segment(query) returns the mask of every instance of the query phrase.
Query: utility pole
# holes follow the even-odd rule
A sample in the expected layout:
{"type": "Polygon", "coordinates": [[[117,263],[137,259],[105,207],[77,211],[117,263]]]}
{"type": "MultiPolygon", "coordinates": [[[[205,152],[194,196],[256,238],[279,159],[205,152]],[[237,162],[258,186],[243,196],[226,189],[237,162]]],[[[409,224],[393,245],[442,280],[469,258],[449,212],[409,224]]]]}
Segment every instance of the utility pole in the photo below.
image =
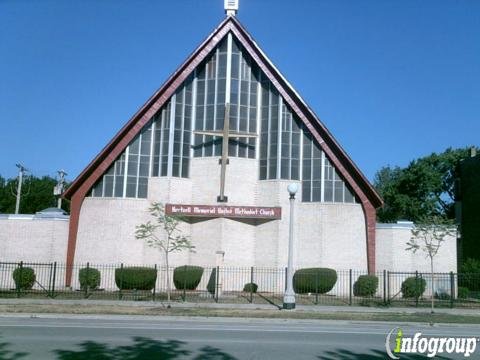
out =
{"type": "Polygon", "coordinates": [[[17,188],[16,199],[15,214],[19,214],[20,204],[21,192],[22,188],[23,178],[25,172],[28,171],[24,166],[20,164],[16,164],[16,165],[19,169],[18,182],[17,188]]]}
{"type": "Polygon", "coordinates": [[[61,209],[62,202],[62,198],[61,196],[63,192],[65,185],[65,176],[68,175],[63,169],[58,171],[57,171],[59,178],[57,184],[54,188],[54,196],[58,196],[57,205],[58,209],[61,209]]]}

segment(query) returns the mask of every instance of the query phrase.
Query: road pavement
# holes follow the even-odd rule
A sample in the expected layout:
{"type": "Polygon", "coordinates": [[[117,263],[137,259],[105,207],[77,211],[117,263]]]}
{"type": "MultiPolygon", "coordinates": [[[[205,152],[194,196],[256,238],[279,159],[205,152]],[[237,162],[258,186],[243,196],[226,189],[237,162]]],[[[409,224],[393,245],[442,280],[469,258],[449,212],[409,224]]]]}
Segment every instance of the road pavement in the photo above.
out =
{"type": "MultiPolygon", "coordinates": [[[[127,316],[45,315],[35,316],[17,315],[13,316],[7,315],[0,316],[0,359],[53,359],[66,360],[89,359],[109,359],[113,360],[128,359],[190,359],[201,360],[266,359],[322,359],[329,360],[388,359],[385,348],[385,339],[388,332],[398,325],[406,335],[419,331],[428,336],[480,337],[480,325],[430,325],[337,321],[321,321],[265,319],[205,318],[127,316]]],[[[426,356],[399,355],[401,359],[426,359],[426,356]]],[[[465,358],[462,356],[443,355],[443,359],[465,358]]],[[[480,358],[480,347],[470,358],[480,358]]]]}

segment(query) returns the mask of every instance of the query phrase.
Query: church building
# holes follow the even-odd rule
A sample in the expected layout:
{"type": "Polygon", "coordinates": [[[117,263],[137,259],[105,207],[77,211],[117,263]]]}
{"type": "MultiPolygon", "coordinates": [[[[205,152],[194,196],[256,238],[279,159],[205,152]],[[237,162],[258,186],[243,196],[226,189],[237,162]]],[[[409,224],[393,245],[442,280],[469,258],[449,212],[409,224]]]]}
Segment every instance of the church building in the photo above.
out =
{"type": "MultiPolygon", "coordinates": [[[[207,265],[273,267],[284,267],[287,262],[289,218],[289,197],[287,185],[298,182],[299,188],[295,202],[295,240],[294,263],[296,267],[327,267],[375,272],[375,248],[376,210],[383,202],[370,183],[317,116],[269,59],[236,17],[234,10],[228,10],[226,18],[121,129],[69,187],[63,196],[72,201],[66,258],[67,265],[79,263],[97,263],[162,264],[161,254],[135,238],[135,226],[150,220],[148,209],[153,201],[165,204],[167,213],[183,215],[187,219],[181,227],[196,248],[194,253],[184,252],[173,254],[170,261],[173,265],[207,265]]],[[[66,283],[71,283],[71,269],[66,275],[66,283]]]]}

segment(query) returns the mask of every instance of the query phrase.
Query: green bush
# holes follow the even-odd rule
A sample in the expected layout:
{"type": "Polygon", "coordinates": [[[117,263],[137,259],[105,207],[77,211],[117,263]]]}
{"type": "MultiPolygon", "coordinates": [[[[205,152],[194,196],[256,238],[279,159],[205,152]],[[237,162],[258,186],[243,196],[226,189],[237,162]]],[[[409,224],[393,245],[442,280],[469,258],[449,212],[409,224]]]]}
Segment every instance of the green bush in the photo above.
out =
{"type": "Polygon", "coordinates": [[[19,267],[14,270],[12,275],[17,289],[22,290],[31,290],[36,280],[36,277],[34,269],[29,267],[19,267]]]}
{"type": "Polygon", "coordinates": [[[373,275],[360,275],[353,286],[353,292],[354,296],[365,297],[371,297],[375,295],[378,287],[379,280],[377,276],[373,275]]]}
{"type": "Polygon", "coordinates": [[[434,299],[443,300],[449,300],[451,299],[451,295],[444,291],[436,291],[434,297],[436,298],[434,299]]]}
{"type": "Polygon", "coordinates": [[[185,288],[187,290],[195,290],[199,284],[201,280],[204,271],[203,267],[197,266],[190,266],[184,265],[186,266],[175,267],[173,274],[173,281],[176,288],[177,289],[181,290],[185,288]]]}
{"type": "Polygon", "coordinates": [[[216,268],[214,268],[211,273],[207,285],[207,290],[210,294],[214,295],[215,294],[216,284],[216,268]]]}
{"type": "Polygon", "coordinates": [[[337,274],[335,270],[327,268],[304,268],[296,271],[293,277],[293,283],[294,291],[299,294],[310,293],[316,293],[323,294],[329,292],[334,286],[337,280],[337,274]]]}
{"type": "Polygon", "coordinates": [[[468,288],[459,286],[458,289],[458,298],[461,299],[467,299],[469,296],[469,290],[468,288]]]}
{"type": "Polygon", "coordinates": [[[461,269],[459,276],[459,283],[462,287],[466,287],[471,291],[480,291],[480,260],[474,259],[469,258],[462,264],[461,269]]]}
{"type": "Polygon", "coordinates": [[[83,291],[87,289],[94,290],[98,288],[100,284],[101,278],[100,272],[98,269],[89,267],[87,268],[83,268],[79,270],[79,279],[80,287],[83,291]]]}
{"type": "Polygon", "coordinates": [[[152,290],[155,286],[156,281],[157,277],[157,270],[153,268],[145,267],[125,267],[115,269],[115,282],[118,288],[122,290],[152,290]]]}
{"type": "Polygon", "coordinates": [[[420,298],[423,294],[425,292],[426,286],[426,280],[420,277],[409,277],[404,280],[401,286],[401,290],[403,298],[420,298]]]}
{"type": "Polygon", "coordinates": [[[256,293],[258,288],[258,285],[254,283],[248,283],[244,285],[243,291],[246,292],[256,293]]]}

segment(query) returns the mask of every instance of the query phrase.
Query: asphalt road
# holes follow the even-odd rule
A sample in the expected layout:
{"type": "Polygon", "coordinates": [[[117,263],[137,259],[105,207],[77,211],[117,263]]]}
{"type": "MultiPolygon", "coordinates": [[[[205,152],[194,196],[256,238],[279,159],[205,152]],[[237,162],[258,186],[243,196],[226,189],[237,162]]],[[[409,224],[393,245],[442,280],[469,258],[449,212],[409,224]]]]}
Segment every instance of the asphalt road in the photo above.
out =
{"type": "MultiPolygon", "coordinates": [[[[480,336],[480,326],[444,325],[430,326],[397,324],[348,322],[344,321],[312,321],[260,319],[193,318],[93,316],[67,316],[44,315],[37,317],[15,316],[0,316],[0,359],[56,359],[65,360],[88,359],[192,359],[201,360],[266,359],[327,359],[331,360],[378,359],[388,359],[385,349],[386,334],[396,326],[400,326],[406,335],[418,331],[426,335],[437,336],[480,336]]],[[[400,355],[401,359],[426,359],[426,356],[400,355]]],[[[470,358],[480,358],[480,343],[479,348],[470,358]]],[[[435,358],[451,359],[464,357],[443,356],[435,358]]]]}

